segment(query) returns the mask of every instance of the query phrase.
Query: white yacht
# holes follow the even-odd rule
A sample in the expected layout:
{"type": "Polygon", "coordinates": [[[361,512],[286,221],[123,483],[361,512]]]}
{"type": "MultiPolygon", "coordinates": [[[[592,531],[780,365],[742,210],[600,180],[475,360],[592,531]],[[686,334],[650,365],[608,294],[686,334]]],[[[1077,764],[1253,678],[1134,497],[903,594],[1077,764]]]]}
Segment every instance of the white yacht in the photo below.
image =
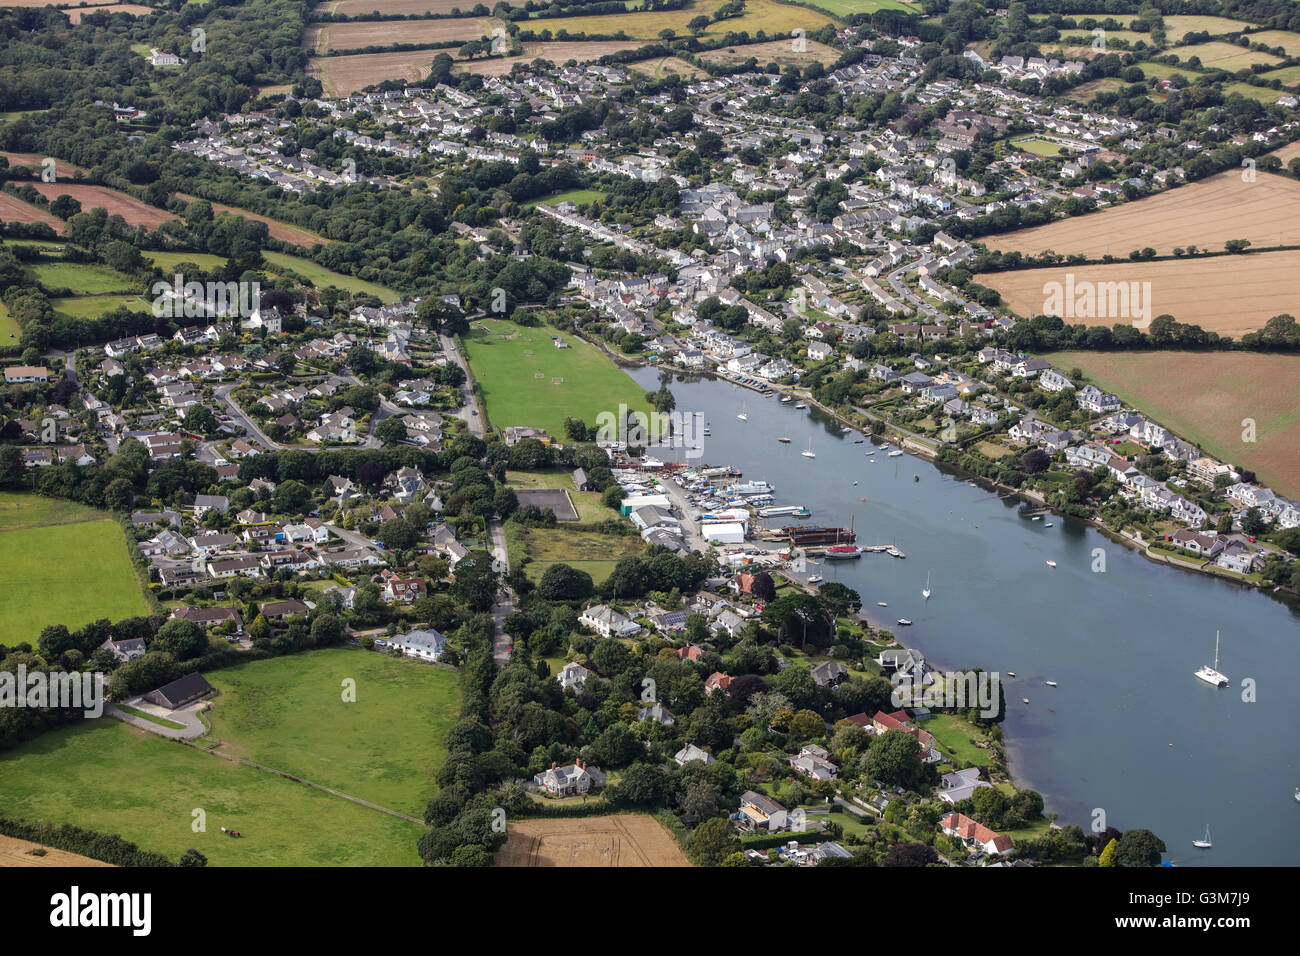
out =
{"type": "Polygon", "coordinates": [[[1227,687],[1230,683],[1227,677],[1218,671],[1219,661],[1219,632],[1216,631],[1216,652],[1213,666],[1204,665],[1194,673],[1196,677],[1217,687],[1227,687]]]}
{"type": "Polygon", "coordinates": [[[1213,845],[1208,824],[1207,825],[1205,835],[1203,839],[1193,841],[1193,846],[1200,849],[1205,849],[1212,848],[1213,845]]]}

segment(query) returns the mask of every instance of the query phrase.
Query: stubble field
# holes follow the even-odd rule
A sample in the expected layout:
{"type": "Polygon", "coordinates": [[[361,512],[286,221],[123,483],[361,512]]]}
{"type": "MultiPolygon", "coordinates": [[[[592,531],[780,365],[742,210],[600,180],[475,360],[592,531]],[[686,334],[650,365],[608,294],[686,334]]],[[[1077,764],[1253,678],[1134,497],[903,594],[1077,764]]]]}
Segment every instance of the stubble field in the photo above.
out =
{"type": "Polygon", "coordinates": [[[627,814],[564,820],[560,819],[526,820],[508,823],[507,841],[496,855],[496,865],[511,867],[687,867],[690,863],[672,836],[650,816],[627,814]]]}
{"type": "MultiPolygon", "coordinates": [[[[501,21],[490,18],[463,18],[408,21],[362,21],[310,25],[304,32],[303,48],[319,55],[334,50],[344,50],[417,43],[435,44],[456,41],[463,42],[490,36],[494,28],[505,28],[501,21]]],[[[435,54],[431,52],[426,55],[430,61],[435,54]]]]}

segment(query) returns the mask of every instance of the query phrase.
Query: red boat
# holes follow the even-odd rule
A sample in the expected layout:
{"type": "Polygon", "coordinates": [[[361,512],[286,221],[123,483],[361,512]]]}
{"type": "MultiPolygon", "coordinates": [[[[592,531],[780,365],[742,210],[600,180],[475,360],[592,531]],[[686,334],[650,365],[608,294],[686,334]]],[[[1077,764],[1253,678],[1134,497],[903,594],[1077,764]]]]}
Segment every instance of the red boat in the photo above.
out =
{"type": "Polygon", "coordinates": [[[862,548],[856,545],[839,545],[828,547],[825,552],[825,558],[828,560],[851,559],[859,558],[863,552],[862,548]]]}

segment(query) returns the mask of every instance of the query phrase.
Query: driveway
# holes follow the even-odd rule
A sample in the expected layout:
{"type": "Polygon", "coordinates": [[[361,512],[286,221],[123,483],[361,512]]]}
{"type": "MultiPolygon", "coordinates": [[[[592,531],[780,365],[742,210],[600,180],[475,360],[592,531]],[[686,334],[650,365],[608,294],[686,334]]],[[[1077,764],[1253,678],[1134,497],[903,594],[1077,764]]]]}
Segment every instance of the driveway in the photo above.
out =
{"type": "Polygon", "coordinates": [[[123,711],[113,704],[106,703],[104,710],[105,714],[142,729],[170,739],[191,739],[202,735],[207,732],[198,716],[198,711],[207,707],[211,701],[200,701],[174,711],[169,711],[146,702],[141,698],[136,698],[125,703],[135,709],[152,713],[160,718],[185,725],[183,729],[170,728],[141,717],[123,711]]]}

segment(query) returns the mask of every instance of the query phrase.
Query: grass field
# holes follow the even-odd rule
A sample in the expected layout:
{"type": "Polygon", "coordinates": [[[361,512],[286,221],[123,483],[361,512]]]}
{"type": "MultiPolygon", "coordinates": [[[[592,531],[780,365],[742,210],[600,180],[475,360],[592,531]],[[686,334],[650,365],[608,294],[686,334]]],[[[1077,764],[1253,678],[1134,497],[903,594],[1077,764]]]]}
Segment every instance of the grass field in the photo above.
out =
{"type": "Polygon", "coordinates": [[[1205,43],[1171,48],[1167,53],[1178,56],[1181,62],[1188,63],[1194,58],[1198,58],[1202,66],[1234,72],[1260,63],[1271,64],[1281,62],[1278,58],[1272,55],[1249,50],[1225,41],[1210,41],[1205,43]]]}
{"type": "Polygon", "coordinates": [[[311,260],[273,251],[263,251],[263,257],[272,267],[292,272],[310,281],[317,287],[334,286],[349,292],[363,292],[374,296],[386,304],[401,301],[401,294],[382,285],[329,270],[311,260]]]}
{"type": "Polygon", "coordinates": [[[106,717],[46,734],[0,756],[0,804],[7,815],[22,819],[70,823],[123,837],[174,859],[192,847],[206,855],[213,866],[419,866],[416,844],[423,827],[258,770],[220,759],[106,717]],[[193,810],[205,811],[206,832],[192,831],[193,810]],[[221,826],[240,831],[242,839],[232,839],[220,832],[221,826]]]}
{"type": "Polygon", "coordinates": [[[206,270],[222,269],[227,261],[224,257],[208,253],[203,253],[179,251],[147,251],[142,253],[147,260],[165,270],[171,270],[184,263],[190,263],[206,270]]]}
{"type": "Polygon", "coordinates": [[[578,512],[578,520],[583,523],[593,523],[612,516],[616,513],[601,504],[601,495],[597,492],[581,492],[576,489],[571,472],[564,470],[547,472],[508,472],[506,479],[510,487],[518,489],[562,489],[567,491],[578,512]]]}
{"type": "Polygon", "coordinates": [[[91,7],[73,7],[62,10],[72,24],[79,24],[85,15],[96,13],[118,14],[123,13],[136,17],[156,12],[153,8],[145,5],[129,3],[117,3],[113,4],[98,5],[91,7]]]}
{"type": "MultiPolygon", "coordinates": [[[[11,167],[16,166],[30,167],[39,172],[47,158],[41,154],[0,151],[0,155],[6,159],[11,167]]],[[[54,164],[55,174],[58,180],[72,180],[77,172],[86,174],[88,170],[60,159],[56,159],[54,164]]]]}
{"type": "Polygon", "coordinates": [[[1013,139],[1010,144],[1016,148],[1034,155],[1044,157],[1056,157],[1064,151],[1061,146],[1048,140],[1030,136],[1013,139]]]}
{"type": "Polygon", "coordinates": [[[112,865],[98,860],[6,836],[0,836],[0,868],[17,867],[108,867],[112,865]]]}
{"type": "Polygon", "coordinates": [[[1108,326],[1146,317],[1145,306],[1150,305],[1150,318],[1170,313],[1180,322],[1198,325],[1207,330],[1235,337],[1262,328],[1269,318],[1282,313],[1295,314],[1295,303],[1300,293],[1300,250],[1198,259],[1175,259],[1141,263],[1127,262],[1077,267],[1054,267],[981,275],[976,279],[1000,292],[1006,305],[1022,316],[1042,314],[1047,307],[1047,282],[1067,283],[1066,274],[1073,274],[1075,290],[1082,288],[1081,283],[1149,283],[1150,298],[1137,305],[1133,314],[1075,318],[1063,316],[1068,322],[1108,326]]]}
{"type": "Polygon", "coordinates": [[[1288,56],[1300,56],[1300,34],[1284,30],[1264,30],[1250,35],[1251,43],[1262,43],[1271,48],[1281,47],[1285,50],[1288,56]]]}
{"type": "Polygon", "coordinates": [[[637,814],[620,814],[569,820],[557,819],[528,819],[507,823],[507,840],[495,857],[496,866],[521,867],[684,867],[691,865],[672,835],[650,816],[637,814]]]}
{"type": "Polygon", "coordinates": [[[11,338],[19,338],[21,335],[21,329],[18,323],[12,316],[5,305],[0,301],[0,343],[6,343],[11,338]]]}
{"type": "Polygon", "coordinates": [[[838,17],[842,17],[858,14],[869,14],[879,10],[896,10],[918,14],[922,12],[921,6],[896,0],[809,0],[810,4],[826,11],[838,17]]]}
{"type": "Polygon", "coordinates": [[[1143,62],[1137,65],[1142,71],[1145,78],[1153,78],[1161,80],[1173,79],[1175,77],[1182,77],[1190,83],[1195,81],[1200,74],[1195,71],[1162,63],[1143,62]]]}
{"type": "Polygon", "coordinates": [[[649,411],[644,390],[596,347],[567,332],[563,336],[570,348],[555,349],[549,328],[524,328],[504,320],[479,320],[465,338],[466,354],[475,378],[482,388],[491,425],[500,428],[513,425],[542,427],[562,441],[565,417],[577,417],[593,425],[601,412],[616,413],[621,402],[631,410],[649,411]]]}
{"type": "MultiPolygon", "coordinates": [[[[589,34],[608,35],[621,31],[630,38],[640,40],[657,40],[661,30],[672,29],[682,36],[689,35],[688,23],[698,15],[711,16],[725,0],[696,0],[681,10],[634,12],[615,16],[601,15],[576,16],[542,20],[530,25],[537,32],[548,28],[553,36],[563,29],[572,34],[589,34]]],[[[721,36],[733,32],[747,32],[753,37],[761,30],[769,34],[789,33],[799,27],[810,33],[835,20],[801,7],[779,4],[769,0],[747,0],[744,16],[714,22],[704,31],[705,36],[721,36]]],[[[900,5],[897,9],[908,9],[900,5]]]]}
{"type": "Polygon", "coordinates": [[[61,623],[72,629],[101,618],[116,620],[149,613],[128,553],[122,527],[88,508],[82,514],[37,496],[0,494],[0,593],[8,596],[0,605],[0,643],[12,644],[27,640],[34,642],[44,626],[61,623]],[[51,581],[59,581],[57,592],[51,591],[51,581]],[[40,515],[49,514],[48,524],[40,515]]]}
{"type": "Polygon", "coordinates": [[[345,96],[386,80],[419,81],[428,75],[433,57],[428,50],[364,54],[311,58],[307,72],[320,80],[327,96],[345,96]]]}
{"type": "Polygon", "coordinates": [[[418,15],[429,13],[449,14],[457,10],[468,12],[475,4],[476,0],[337,0],[322,3],[320,9],[326,12],[336,13],[351,17],[362,17],[377,11],[383,14],[418,15]]]}
{"type": "Polygon", "coordinates": [[[130,278],[107,267],[96,264],[60,262],[38,262],[27,267],[28,274],[49,290],[70,289],[73,293],[83,295],[99,295],[132,291],[134,284],[130,278]]]}
{"type": "Polygon", "coordinates": [[[1164,351],[1140,353],[1067,352],[1043,356],[1060,368],[1080,367],[1090,380],[1154,417],[1158,422],[1222,460],[1254,470],[1262,483],[1289,497],[1300,496],[1300,356],[1236,353],[1185,353],[1164,351]],[[1241,441],[1246,417],[1255,420],[1257,441],[1249,443],[1241,441]]]}
{"type": "Polygon", "coordinates": [[[221,694],[208,714],[213,737],[224,741],[218,752],[239,756],[404,813],[420,817],[429,798],[437,789],[433,776],[446,757],[442,741],[459,714],[459,690],[455,671],[356,649],[335,648],[250,663],[206,674],[221,694]],[[344,680],[356,681],[356,702],[341,699],[344,680]]]}
{"type": "Polygon", "coordinates": [[[1161,255],[1171,255],[1174,248],[1193,246],[1220,251],[1228,239],[1248,239],[1256,246],[1300,244],[1300,182],[1260,171],[1253,182],[1243,182],[1241,170],[1228,170],[1202,180],[1170,189],[1134,202],[1120,204],[1101,211],[983,239],[987,246],[1002,251],[1017,250],[1033,256],[1050,249],[1065,255],[1076,253],[1099,259],[1107,253],[1123,259],[1133,250],[1151,246],[1161,255]]]}
{"type": "Polygon", "coordinates": [[[706,62],[729,65],[744,63],[753,57],[762,68],[773,62],[783,67],[792,65],[802,67],[814,62],[829,66],[839,58],[840,52],[816,41],[805,39],[805,49],[798,51],[792,50],[792,41],[788,39],[727,47],[701,53],[700,58],[706,62]]]}
{"type": "Polygon", "coordinates": [[[577,204],[587,204],[606,199],[606,194],[598,190],[582,189],[572,189],[548,196],[530,200],[524,204],[524,208],[533,208],[538,205],[554,206],[567,201],[571,201],[577,204]]]}
{"type": "Polygon", "coordinates": [[[1168,37],[1172,40],[1181,40],[1187,33],[1198,32],[1206,32],[1212,35],[1225,35],[1251,28],[1254,24],[1245,21],[1210,15],[1188,15],[1167,15],[1162,17],[1168,37]]]}
{"type": "Polygon", "coordinates": [[[606,580],[613,571],[618,560],[630,554],[638,553],[644,545],[640,537],[607,535],[586,531],[577,531],[559,526],[554,529],[524,528],[509,522],[506,526],[507,542],[512,564],[528,557],[526,573],[531,580],[537,582],[552,564],[563,563],[589,574],[596,586],[606,580]]]}
{"type": "Polygon", "coordinates": [[[661,79],[674,73],[685,79],[692,79],[703,74],[700,70],[691,64],[677,57],[662,57],[633,63],[624,64],[629,70],[649,76],[654,79],[661,79]]]}
{"type": "Polygon", "coordinates": [[[57,314],[72,318],[95,318],[109,311],[122,307],[138,312],[151,312],[151,303],[136,295],[89,295],[69,298],[54,298],[49,301],[57,314]]]}
{"type": "Polygon", "coordinates": [[[958,759],[980,766],[989,766],[993,762],[989,752],[971,742],[973,737],[978,738],[978,731],[963,718],[953,714],[935,714],[923,724],[924,729],[933,735],[943,749],[949,752],[958,759]]]}

